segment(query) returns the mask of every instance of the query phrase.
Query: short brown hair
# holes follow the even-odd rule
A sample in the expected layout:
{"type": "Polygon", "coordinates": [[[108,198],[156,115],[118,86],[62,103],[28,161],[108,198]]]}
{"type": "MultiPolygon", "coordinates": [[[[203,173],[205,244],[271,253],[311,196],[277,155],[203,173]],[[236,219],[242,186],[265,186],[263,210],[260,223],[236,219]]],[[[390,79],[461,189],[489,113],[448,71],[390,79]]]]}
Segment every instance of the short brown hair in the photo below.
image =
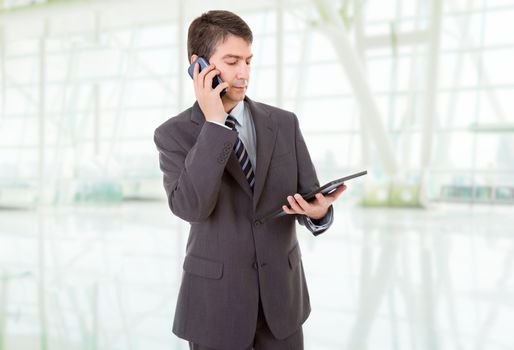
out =
{"type": "Polygon", "coordinates": [[[209,60],[218,44],[224,41],[230,34],[244,39],[247,43],[251,44],[253,40],[253,35],[251,30],[245,21],[237,15],[229,11],[217,10],[213,10],[204,13],[193,21],[189,26],[187,43],[188,49],[188,62],[193,54],[204,57],[209,60]]]}

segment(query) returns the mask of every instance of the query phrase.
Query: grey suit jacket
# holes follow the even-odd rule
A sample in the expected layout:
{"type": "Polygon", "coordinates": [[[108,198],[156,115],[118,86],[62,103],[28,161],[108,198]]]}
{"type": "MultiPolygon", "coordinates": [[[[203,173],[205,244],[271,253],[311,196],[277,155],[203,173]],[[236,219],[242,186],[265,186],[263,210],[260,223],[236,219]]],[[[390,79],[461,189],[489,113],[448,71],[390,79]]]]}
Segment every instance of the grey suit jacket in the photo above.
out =
{"type": "MultiPolygon", "coordinates": [[[[293,334],[307,318],[310,312],[310,303],[295,228],[295,217],[291,215],[263,222],[262,218],[282,205],[289,194],[308,192],[319,186],[315,170],[294,114],[265,104],[254,102],[246,98],[255,126],[257,142],[255,175],[256,181],[253,194],[231,149],[238,137],[235,131],[207,122],[197,102],[190,108],[165,122],[156,129],[154,139],[159,152],[161,169],[164,175],[164,184],[170,209],[175,215],[191,223],[183,267],[184,271],[176,308],[173,331],[177,336],[199,344],[218,349],[244,349],[252,343],[256,328],[259,295],[267,322],[274,336],[281,339],[293,334]]],[[[298,221],[305,226],[305,217],[297,215],[298,221]]]]}

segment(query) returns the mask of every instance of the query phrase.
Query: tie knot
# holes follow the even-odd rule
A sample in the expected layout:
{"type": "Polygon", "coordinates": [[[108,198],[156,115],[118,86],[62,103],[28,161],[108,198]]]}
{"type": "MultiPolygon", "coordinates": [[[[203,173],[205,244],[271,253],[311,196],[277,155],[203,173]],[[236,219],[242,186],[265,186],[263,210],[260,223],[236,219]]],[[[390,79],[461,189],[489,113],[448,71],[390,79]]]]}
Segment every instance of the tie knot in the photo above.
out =
{"type": "Polygon", "coordinates": [[[236,119],[232,116],[229,114],[226,119],[225,124],[227,126],[234,130],[235,130],[236,123],[236,119]]]}

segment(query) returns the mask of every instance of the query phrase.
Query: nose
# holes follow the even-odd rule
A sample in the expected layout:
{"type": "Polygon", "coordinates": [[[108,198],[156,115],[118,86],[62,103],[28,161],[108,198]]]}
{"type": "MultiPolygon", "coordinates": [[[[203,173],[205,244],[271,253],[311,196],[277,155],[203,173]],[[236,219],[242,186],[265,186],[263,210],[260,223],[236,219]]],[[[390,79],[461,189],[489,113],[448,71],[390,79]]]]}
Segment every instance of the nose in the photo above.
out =
{"type": "Polygon", "coordinates": [[[239,66],[239,67],[237,75],[238,79],[249,79],[250,67],[246,62],[242,62],[239,66]]]}

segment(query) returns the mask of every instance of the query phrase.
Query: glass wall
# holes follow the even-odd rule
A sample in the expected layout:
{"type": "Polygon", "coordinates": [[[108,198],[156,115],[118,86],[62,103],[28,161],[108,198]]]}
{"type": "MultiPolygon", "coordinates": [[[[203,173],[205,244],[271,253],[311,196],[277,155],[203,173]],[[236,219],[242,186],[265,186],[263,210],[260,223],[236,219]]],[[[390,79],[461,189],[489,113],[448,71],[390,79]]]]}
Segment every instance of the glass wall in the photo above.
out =
{"type": "Polygon", "coordinates": [[[317,239],[298,229],[314,312],[305,327],[306,349],[504,349],[513,347],[509,326],[512,319],[512,206],[514,199],[514,77],[510,67],[514,59],[514,1],[320,1],[208,2],[198,1],[75,1],[0,1],[0,349],[186,349],[187,345],[170,334],[171,325],[189,225],[172,216],[167,207],[153,136],[156,126],[192,105],[196,101],[187,71],[186,36],[190,21],[209,8],[226,8],[242,15],[254,32],[252,71],[248,97],[295,112],[299,120],[321,183],[366,168],[368,178],[352,183],[336,211],[336,221],[329,234],[317,239]],[[361,208],[357,205],[418,207],[422,200],[426,210],[361,208]],[[455,202],[487,205],[458,206],[455,202]]]}

